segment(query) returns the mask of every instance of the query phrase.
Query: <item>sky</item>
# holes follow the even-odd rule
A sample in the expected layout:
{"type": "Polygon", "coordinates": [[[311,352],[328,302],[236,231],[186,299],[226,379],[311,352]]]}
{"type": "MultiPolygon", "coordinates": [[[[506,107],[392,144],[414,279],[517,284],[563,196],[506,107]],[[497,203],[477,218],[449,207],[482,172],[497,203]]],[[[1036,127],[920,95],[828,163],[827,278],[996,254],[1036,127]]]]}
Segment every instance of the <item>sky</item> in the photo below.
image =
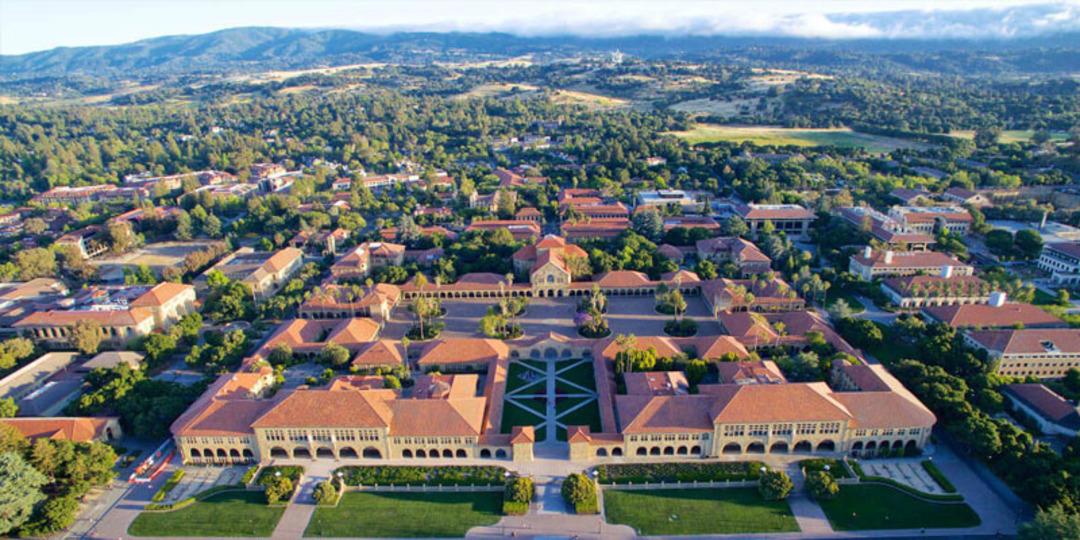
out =
{"type": "Polygon", "coordinates": [[[952,37],[1003,38],[1051,32],[1080,30],[1080,0],[907,0],[593,0],[389,0],[0,0],[0,55],[18,54],[64,46],[112,45],[165,35],[196,34],[243,26],[267,26],[301,28],[347,28],[379,32],[404,31],[500,31],[523,35],[561,35],[612,36],[652,33],[703,35],[772,35],[832,38],[952,37]]]}

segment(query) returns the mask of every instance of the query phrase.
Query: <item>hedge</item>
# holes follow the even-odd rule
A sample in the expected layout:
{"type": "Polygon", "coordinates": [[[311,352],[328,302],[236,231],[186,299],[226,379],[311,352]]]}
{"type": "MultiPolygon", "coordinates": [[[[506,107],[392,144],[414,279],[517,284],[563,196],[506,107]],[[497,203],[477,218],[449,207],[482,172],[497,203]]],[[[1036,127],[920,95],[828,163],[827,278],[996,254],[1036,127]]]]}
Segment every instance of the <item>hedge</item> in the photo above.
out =
{"type": "Polygon", "coordinates": [[[246,470],[240,482],[246,485],[251,483],[254,479],[256,474],[259,470],[259,466],[255,465],[246,470]]]}
{"type": "Polygon", "coordinates": [[[506,469],[499,466],[347,466],[336,469],[335,474],[342,473],[346,485],[353,486],[361,485],[432,486],[504,485],[506,469]]]}
{"type": "Polygon", "coordinates": [[[181,500],[174,503],[165,503],[159,504],[155,503],[147,504],[143,509],[147,511],[167,511],[178,510],[187,506],[216,494],[228,491],[234,491],[245,490],[244,484],[227,484],[210,488],[193,496],[181,500]]]}
{"type": "Polygon", "coordinates": [[[505,500],[503,502],[502,510],[504,515],[524,515],[528,513],[530,503],[505,500]]]}
{"type": "Polygon", "coordinates": [[[596,467],[598,483],[607,484],[651,483],[660,482],[713,482],[757,480],[760,475],[760,468],[765,465],[757,460],[748,462],[678,463],[618,464],[600,465],[596,467]]]}
{"type": "Polygon", "coordinates": [[[584,515],[591,514],[599,514],[599,509],[598,500],[593,500],[574,504],[575,513],[584,515]]]}
{"type": "Polygon", "coordinates": [[[946,493],[956,493],[956,488],[932,461],[928,460],[923,460],[921,464],[923,468],[946,493]]]}
{"type": "Polygon", "coordinates": [[[171,492],[185,475],[185,469],[177,469],[169,478],[166,482],[152,497],[152,502],[159,503],[163,501],[169,492],[171,492]]]}

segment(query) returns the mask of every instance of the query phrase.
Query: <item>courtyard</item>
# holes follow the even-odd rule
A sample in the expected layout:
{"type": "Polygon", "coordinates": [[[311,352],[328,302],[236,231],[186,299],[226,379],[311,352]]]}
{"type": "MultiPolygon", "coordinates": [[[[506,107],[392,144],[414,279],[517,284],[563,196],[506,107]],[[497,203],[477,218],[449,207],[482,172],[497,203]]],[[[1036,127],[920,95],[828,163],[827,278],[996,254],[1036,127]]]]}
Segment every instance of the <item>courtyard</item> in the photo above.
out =
{"type": "Polygon", "coordinates": [[[501,428],[502,433],[510,433],[514,426],[530,425],[535,426],[537,441],[566,441],[566,426],[587,425],[593,433],[602,431],[592,359],[571,359],[567,360],[514,360],[509,367],[501,428]]]}
{"type": "MultiPolygon", "coordinates": [[[[664,325],[673,317],[655,312],[655,300],[651,295],[634,297],[609,296],[607,318],[612,334],[664,335],[664,325]]],[[[558,333],[571,337],[578,337],[573,321],[580,297],[568,298],[531,298],[524,314],[518,317],[516,322],[521,325],[526,337],[544,335],[550,332],[558,333]]],[[[480,320],[497,301],[492,299],[443,300],[442,305],[447,314],[437,320],[445,324],[441,337],[483,337],[478,328],[480,320]]],[[[695,320],[699,326],[698,335],[713,335],[722,333],[720,324],[714,318],[703,300],[697,296],[690,296],[686,298],[688,308],[683,318],[695,320]]],[[[395,310],[382,333],[383,337],[390,339],[400,339],[415,323],[415,319],[407,309],[400,308],[395,310]]]]}

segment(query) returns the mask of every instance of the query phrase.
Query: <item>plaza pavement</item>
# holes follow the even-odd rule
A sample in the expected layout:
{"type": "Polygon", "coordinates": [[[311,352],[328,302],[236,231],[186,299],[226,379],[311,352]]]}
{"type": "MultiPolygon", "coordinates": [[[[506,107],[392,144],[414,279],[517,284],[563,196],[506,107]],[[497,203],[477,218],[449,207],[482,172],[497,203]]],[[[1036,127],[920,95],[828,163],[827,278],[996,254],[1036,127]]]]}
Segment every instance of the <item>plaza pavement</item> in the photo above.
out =
{"type": "MultiPolygon", "coordinates": [[[[609,309],[606,316],[613,335],[620,334],[634,334],[639,336],[664,335],[663,326],[673,317],[655,312],[655,300],[652,296],[630,297],[608,296],[609,309]]],[[[545,335],[551,331],[573,337],[578,337],[573,321],[579,297],[569,298],[531,298],[525,313],[516,319],[523,329],[526,337],[545,335]]],[[[442,300],[447,314],[437,320],[445,324],[441,337],[484,337],[478,331],[480,319],[493,304],[491,299],[442,300]]],[[[722,333],[722,329],[700,297],[687,297],[688,308],[684,317],[698,322],[699,328],[698,335],[713,335],[722,333]]],[[[382,331],[382,337],[390,339],[400,339],[415,323],[415,319],[407,309],[396,309],[382,331]]]]}

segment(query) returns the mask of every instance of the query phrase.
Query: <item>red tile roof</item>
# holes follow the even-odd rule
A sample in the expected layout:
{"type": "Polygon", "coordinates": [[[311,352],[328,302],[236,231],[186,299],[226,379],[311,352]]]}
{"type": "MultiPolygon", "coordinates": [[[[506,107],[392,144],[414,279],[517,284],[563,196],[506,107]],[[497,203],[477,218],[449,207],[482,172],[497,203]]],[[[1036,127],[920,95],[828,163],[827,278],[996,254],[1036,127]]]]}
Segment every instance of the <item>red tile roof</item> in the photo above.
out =
{"type": "MultiPolygon", "coordinates": [[[[117,417],[50,417],[44,418],[30,417],[0,418],[0,423],[14,428],[25,437],[32,440],[42,438],[56,440],[66,440],[76,442],[88,442],[104,438],[106,429],[110,423],[118,421],[117,417]]],[[[115,436],[121,435],[116,432],[115,436]]]]}
{"type": "Polygon", "coordinates": [[[1025,327],[1061,327],[1066,325],[1062,320],[1031,304],[1015,303],[1008,303],[998,307],[986,304],[975,304],[944,306],[933,306],[924,308],[923,312],[935,319],[956,328],[967,327],[979,327],[983,328],[1002,327],[1011,327],[1019,324],[1025,327]]]}

